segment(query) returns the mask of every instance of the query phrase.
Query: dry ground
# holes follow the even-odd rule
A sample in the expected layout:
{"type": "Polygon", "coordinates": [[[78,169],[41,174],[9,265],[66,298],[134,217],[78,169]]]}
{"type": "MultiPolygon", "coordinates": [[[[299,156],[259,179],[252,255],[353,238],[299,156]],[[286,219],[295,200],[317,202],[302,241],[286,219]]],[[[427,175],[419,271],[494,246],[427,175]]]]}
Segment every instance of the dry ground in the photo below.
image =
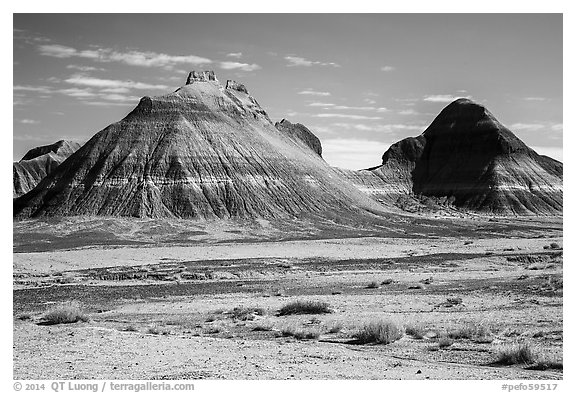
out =
{"type": "MultiPolygon", "coordinates": [[[[286,236],[277,228],[261,222],[251,234],[234,232],[235,228],[201,226],[182,229],[180,222],[169,226],[180,228],[171,247],[159,247],[156,236],[167,237],[158,230],[142,241],[142,228],[107,238],[90,248],[80,240],[72,245],[73,231],[64,234],[64,247],[60,238],[46,239],[50,229],[63,223],[47,223],[40,233],[30,221],[15,224],[14,285],[14,379],[185,379],[189,378],[270,379],[562,379],[562,369],[531,370],[524,364],[505,366],[493,364],[505,346],[525,342],[541,359],[561,364],[563,340],[562,249],[546,249],[552,242],[562,246],[562,221],[490,221],[473,218],[456,233],[453,228],[443,236],[441,230],[428,221],[415,223],[413,236],[408,225],[378,237],[378,230],[362,229],[353,236],[337,238],[344,232],[317,232],[296,239],[286,236]],[[357,344],[352,336],[367,322],[387,318],[406,330],[401,339],[388,345],[357,344]],[[79,301],[90,321],[46,326],[41,323],[43,315],[52,305],[71,300],[79,301]],[[296,299],[328,302],[332,314],[277,316],[279,308],[296,299]],[[313,339],[298,339],[282,333],[288,330],[316,333],[313,339]],[[441,347],[439,337],[458,333],[449,346],[441,347]],[[257,311],[234,317],[233,308],[253,308],[257,311]],[[212,237],[199,241],[183,241],[208,234],[212,237]]],[[[94,228],[116,225],[134,226],[132,222],[105,224],[88,221],[94,239],[94,228]]]]}

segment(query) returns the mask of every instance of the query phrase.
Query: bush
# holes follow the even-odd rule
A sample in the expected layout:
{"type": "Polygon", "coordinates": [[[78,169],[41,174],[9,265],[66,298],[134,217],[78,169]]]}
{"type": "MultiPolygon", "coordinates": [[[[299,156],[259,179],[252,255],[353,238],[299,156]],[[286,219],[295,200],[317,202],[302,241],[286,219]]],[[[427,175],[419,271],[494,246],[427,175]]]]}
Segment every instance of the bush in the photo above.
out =
{"type": "Polygon", "coordinates": [[[156,327],[150,327],[147,329],[147,333],[150,334],[157,335],[161,333],[159,329],[156,327]]]}
{"type": "Polygon", "coordinates": [[[330,308],[329,304],[324,302],[316,301],[294,301],[283,306],[278,312],[279,316],[291,315],[300,314],[321,314],[334,312],[330,308]]]}
{"type": "Polygon", "coordinates": [[[537,362],[537,357],[535,353],[528,344],[524,343],[522,344],[518,344],[502,348],[498,353],[498,357],[495,363],[501,365],[510,365],[521,364],[528,365],[533,364],[537,362]]]}
{"type": "Polygon", "coordinates": [[[138,331],[136,327],[132,325],[130,325],[126,327],[123,330],[123,331],[128,332],[136,332],[138,331]]]}
{"type": "Polygon", "coordinates": [[[388,320],[381,320],[379,321],[374,321],[364,325],[354,336],[360,344],[374,343],[379,344],[389,344],[400,339],[403,335],[402,329],[393,322],[388,320]]]}
{"type": "Polygon", "coordinates": [[[261,316],[265,314],[265,310],[261,308],[253,307],[235,307],[230,313],[232,318],[238,320],[243,321],[252,320],[255,318],[255,314],[261,316]]]}
{"type": "Polygon", "coordinates": [[[368,284],[366,288],[369,289],[375,289],[379,288],[379,286],[378,282],[374,281],[372,281],[372,282],[368,284]]]}
{"type": "Polygon", "coordinates": [[[485,327],[487,326],[470,323],[466,325],[457,329],[451,330],[447,333],[448,338],[455,339],[466,339],[471,340],[478,343],[489,343],[493,341],[492,334],[489,328],[485,327]]]}
{"type": "Polygon", "coordinates": [[[383,285],[388,285],[393,283],[393,279],[389,278],[384,279],[381,283],[383,285]]]}
{"type": "Polygon", "coordinates": [[[330,333],[339,333],[343,328],[343,324],[340,322],[334,322],[328,327],[327,332],[330,333]]]}
{"type": "Polygon", "coordinates": [[[416,325],[407,325],[409,326],[405,326],[405,333],[411,336],[416,339],[423,339],[426,333],[424,329],[420,326],[416,325]]]}
{"type": "Polygon", "coordinates": [[[438,340],[438,344],[439,348],[446,348],[452,345],[454,342],[453,340],[447,337],[442,337],[438,340]]]}
{"type": "Polygon", "coordinates": [[[549,247],[551,249],[559,249],[562,247],[557,243],[551,243],[549,247]]]}
{"type": "Polygon", "coordinates": [[[50,309],[43,315],[42,320],[42,324],[50,325],[75,323],[80,321],[87,322],[89,318],[83,311],[79,303],[77,302],[64,302],[50,309]]]}

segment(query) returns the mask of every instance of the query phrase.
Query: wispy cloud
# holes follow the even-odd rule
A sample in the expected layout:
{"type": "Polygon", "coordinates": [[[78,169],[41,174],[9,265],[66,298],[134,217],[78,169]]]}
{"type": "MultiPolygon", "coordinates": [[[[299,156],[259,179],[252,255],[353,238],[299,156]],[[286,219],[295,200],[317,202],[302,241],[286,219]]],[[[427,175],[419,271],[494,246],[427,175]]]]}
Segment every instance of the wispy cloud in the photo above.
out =
{"type": "Polygon", "coordinates": [[[285,56],[284,59],[288,61],[287,67],[291,67],[298,66],[302,67],[319,66],[323,66],[340,67],[340,65],[336,63],[332,62],[327,62],[315,61],[307,59],[302,57],[294,56],[285,56]]]}
{"type": "Polygon", "coordinates": [[[524,97],[523,99],[526,101],[547,101],[550,99],[543,97],[524,97]]]}
{"type": "Polygon", "coordinates": [[[322,141],[323,152],[323,156],[326,161],[333,166],[351,169],[362,169],[374,166],[380,164],[380,158],[385,151],[389,148],[390,144],[378,141],[347,138],[334,138],[322,141]]]}
{"type": "Polygon", "coordinates": [[[308,106],[315,107],[331,107],[335,106],[335,104],[329,103],[317,102],[313,102],[308,105],[308,106]]]}
{"type": "Polygon", "coordinates": [[[365,132],[375,132],[380,133],[399,134],[404,133],[408,131],[411,132],[422,132],[425,127],[421,125],[407,124],[373,124],[351,123],[334,123],[333,126],[347,129],[365,132]]]}
{"type": "Polygon", "coordinates": [[[352,114],[330,113],[323,113],[319,114],[316,114],[315,117],[322,118],[341,118],[345,119],[366,120],[378,120],[382,119],[381,117],[373,116],[354,115],[352,114]]]}
{"type": "Polygon", "coordinates": [[[49,93],[52,89],[50,87],[46,86],[32,86],[20,85],[16,85],[12,87],[14,91],[29,92],[49,93]]]}
{"type": "Polygon", "coordinates": [[[241,58],[243,57],[243,53],[241,52],[232,52],[234,53],[229,53],[225,56],[230,57],[237,58],[241,58]]]}
{"type": "Polygon", "coordinates": [[[507,127],[514,131],[539,131],[544,130],[548,131],[563,132],[563,123],[514,123],[507,127]]]}
{"type": "Polygon", "coordinates": [[[195,65],[200,65],[213,63],[210,59],[193,55],[171,55],[149,51],[138,51],[134,50],[123,52],[108,48],[100,48],[81,50],[72,47],[56,44],[38,45],[38,50],[41,55],[59,58],[81,58],[90,59],[97,62],[116,62],[134,66],[147,67],[161,67],[170,69],[177,65],[182,65],[186,64],[195,65]]]}
{"type": "Polygon", "coordinates": [[[459,98],[470,98],[470,96],[465,97],[449,95],[428,95],[423,98],[423,101],[429,102],[440,103],[449,103],[454,101],[458,99],[459,98]]]}
{"type": "Polygon", "coordinates": [[[327,109],[340,110],[363,111],[373,111],[381,113],[389,110],[383,107],[365,106],[352,106],[338,105],[331,103],[317,102],[313,102],[307,105],[313,107],[321,107],[327,109]]]}
{"type": "Polygon", "coordinates": [[[392,66],[384,66],[380,68],[381,71],[386,72],[391,72],[395,70],[396,68],[392,66]]]}
{"type": "Polygon", "coordinates": [[[96,67],[88,66],[84,66],[80,65],[71,64],[66,66],[67,70],[68,69],[76,70],[84,72],[95,71],[102,71],[105,69],[96,67]]]}
{"type": "Polygon", "coordinates": [[[329,96],[332,94],[328,92],[318,91],[310,89],[307,89],[296,93],[302,95],[321,96],[329,96]]]}
{"type": "Polygon", "coordinates": [[[37,120],[29,119],[22,119],[19,121],[21,124],[34,125],[41,123],[37,120]]]}
{"type": "Polygon", "coordinates": [[[248,72],[258,70],[262,68],[262,67],[256,64],[251,64],[236,62],[221,62],[220,65],[221,68],[227,70],[240,70],[248,72]]]}
{"type": "Polygon", "coordinates": [[[102,79],[79,74],[71,76],[70,78],[63,80],[67,83],[80,86],[84,86],[98,88],[122,88],[144,90],[165,90],[169,88],[167,85],[150,84],[128,80],[122,80],[102,79]]]}
{"type": "Polygon", "coordinates": [[[403,115],[418,115],[419,113],[413,109],[408,109],[404,110],[400,110],[398,113],[398,114],[403,115]]]}
{"type": "Polygon", "coordinates": [[[376,100],[370,98],[366,98],[365,100],[364,98],[364,102],[366,102],[368,104],[372,105],[376,104],[376,100]]]}

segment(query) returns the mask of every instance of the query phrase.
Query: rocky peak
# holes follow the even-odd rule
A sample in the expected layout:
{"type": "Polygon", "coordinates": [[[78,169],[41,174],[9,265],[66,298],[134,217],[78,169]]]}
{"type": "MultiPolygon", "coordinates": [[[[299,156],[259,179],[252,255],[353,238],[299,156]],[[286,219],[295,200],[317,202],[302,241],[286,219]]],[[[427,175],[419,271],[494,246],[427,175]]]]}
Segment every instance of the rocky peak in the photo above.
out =
{"type": "Polygon", "coordinates": [[[188,76],[187,78],[186,85],[189,85],[195,82],[207,82],[211,81],[218,82],[218,80],[215,75],[214,71],[210,70],[211,71],[191,71],[188,76]]]}
{"type": "Polygon", "coordinates": [[[61,140],[52,144],[36,147],[28,151],[20,161],[28,161],[49,153],[53,153],[59,155],[67,156],[71,154],[81,146],[77,142],[61,140]]]}
{"type": "Polygon", "coordinates": [[[226,89],[229,90],[234,90],[245,93],[245,94],[249,94],[247,88],[242,84],[233,80],[228,80],[226,84],[226,89]]]}

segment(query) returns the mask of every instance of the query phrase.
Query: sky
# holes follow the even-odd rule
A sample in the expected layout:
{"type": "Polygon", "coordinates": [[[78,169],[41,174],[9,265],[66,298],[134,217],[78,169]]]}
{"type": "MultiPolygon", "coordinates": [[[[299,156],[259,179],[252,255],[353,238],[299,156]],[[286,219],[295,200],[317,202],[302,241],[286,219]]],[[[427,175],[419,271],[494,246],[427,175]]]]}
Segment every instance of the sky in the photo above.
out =
{"type": "Polygon", "coordinates": [[[91,14],[13,14],[13,160],[18,161],[30,148],[64,139],[84,142],[106,126],[123,118],[138,102],[141,97],[166,94],[185,84],[187,73],[192,70],[214,70],[221,83],[231,79],[242,82],[275,122],[284,118],[304,124],[321,139],[325,161],[335,166],[353,169],[367,168],[380,164],[382,155],[391,144],[407,137],[420,135],[443,108],[458,97],[468,97],[484,105],[505,125],[537,152],[562,160],[563,115],[562,110],[562,14],[91,14]]]}

